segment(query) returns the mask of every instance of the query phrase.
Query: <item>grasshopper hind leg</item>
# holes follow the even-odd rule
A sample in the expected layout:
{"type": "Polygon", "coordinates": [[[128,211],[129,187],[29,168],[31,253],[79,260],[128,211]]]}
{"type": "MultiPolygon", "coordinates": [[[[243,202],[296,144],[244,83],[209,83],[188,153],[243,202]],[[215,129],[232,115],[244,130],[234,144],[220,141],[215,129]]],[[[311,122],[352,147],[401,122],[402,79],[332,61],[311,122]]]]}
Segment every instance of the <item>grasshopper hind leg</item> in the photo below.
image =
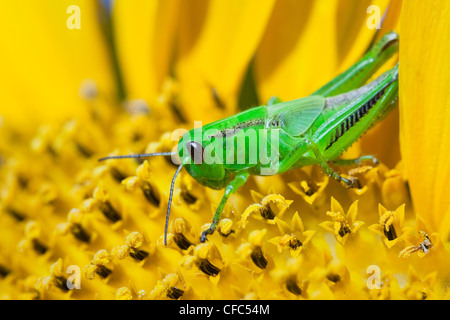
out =
{"type": "MultiPolygon", "coordinates": [[[[329,176],[340,182],[342,182],[349,188],[354,188],[361,189],[361,184],[357,178],[353,178],[349,179],[345,178],[340,175],[329,166],[327,160],[323,156],[316,144],[309,139],[308,144],[310,148],[313,152],[319,164],[324,172],[329,176]]],[[[356,159],[351,159],[347,160],[343,159],[333,161],[333,163],[340,161],[344,161],[347,165],[350,164],[360,163],[362,160],[373,159],[377,159],[372,156],[364,156],[356,159]]]]}
{"type": "MultiPolygon", "coordinates": [[[[330,162],[336,165],[343,166],[360,165],[364,161],[371,161],[374,165],[378,165],[380,163],[379,161],[375,156],[371,155],[366,155],[358,158],[352,159],[338,159],[331,161],[330,162]]],[[[342,181],[350,188],[356,188],[361,189],[361,186],[358,179],[354,178],[350,179],[346,179],[338,175],[339,176],[338,181],[342,181]]]]}
{"type": "MultiPolygon", "coordinates": [[[[362,187],[358,179],[356,178],[348,179],[341,176],[330,168],[332,170],[331,174],[329,174],[330,176],[338,181],[342,181],[348,188],[352,188],[361,189],[362,187]]],[[[325,169],[324,171],[326,172],[325,169]]],[[[323,170],[323,167],[322,168],[323,170]]]]}
{"type": "Polygon", "coordinates": [[[371,155],[366,155],[358,158],[352,159],[338,159],[330,161],[332,163],[337,165],[344,166],[358,165],[362,163],[364,161],[371,161],[374,165],[378,165],[380,163],[378,159],[375,156],[371,155]]]}

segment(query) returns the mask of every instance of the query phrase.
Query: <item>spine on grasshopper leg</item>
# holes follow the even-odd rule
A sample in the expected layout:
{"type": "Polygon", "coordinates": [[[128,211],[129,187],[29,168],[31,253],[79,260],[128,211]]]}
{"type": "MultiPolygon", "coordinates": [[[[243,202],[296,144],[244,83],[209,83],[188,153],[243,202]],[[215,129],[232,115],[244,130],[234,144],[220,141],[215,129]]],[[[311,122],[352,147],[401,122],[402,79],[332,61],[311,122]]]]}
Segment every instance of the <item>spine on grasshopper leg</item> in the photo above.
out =
{"type": "MultiPolygon", "coordinates": [[[[398,65],[381,76],[365,86],[345,94],[327,99],[327,103],[326,110],[333,114],[322,123],[312,135],[312,139],[318,146],[325,159],[330,160],[336,158],[351,145],[372,126],[384,117],[395,105],[398,94],[398,65]]],[[[324,111],[324,116],[328,113],[324,111]]]]}

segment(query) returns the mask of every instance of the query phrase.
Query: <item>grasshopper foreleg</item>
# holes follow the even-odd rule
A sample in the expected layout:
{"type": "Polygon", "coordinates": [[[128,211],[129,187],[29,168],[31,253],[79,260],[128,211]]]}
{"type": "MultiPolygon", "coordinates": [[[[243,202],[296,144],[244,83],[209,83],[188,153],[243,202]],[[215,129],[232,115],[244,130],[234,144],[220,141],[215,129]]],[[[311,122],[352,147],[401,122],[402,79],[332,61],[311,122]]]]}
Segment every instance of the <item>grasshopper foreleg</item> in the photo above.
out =
{"type": "Polygon", "coordinates": [[[207,235],[213,234],[221,217],[222,212],[228,199],[231,194],[236,192],[240,187],[244,185],[250,173],[246,172],[241,173],[236,175],[233,180],[229,183],[225,189],[225,192],[219,205],[216,210],[211,224],[208,229],[204,231],[201,235],[200,240],[203,244],[207,239],[207,235]]]}

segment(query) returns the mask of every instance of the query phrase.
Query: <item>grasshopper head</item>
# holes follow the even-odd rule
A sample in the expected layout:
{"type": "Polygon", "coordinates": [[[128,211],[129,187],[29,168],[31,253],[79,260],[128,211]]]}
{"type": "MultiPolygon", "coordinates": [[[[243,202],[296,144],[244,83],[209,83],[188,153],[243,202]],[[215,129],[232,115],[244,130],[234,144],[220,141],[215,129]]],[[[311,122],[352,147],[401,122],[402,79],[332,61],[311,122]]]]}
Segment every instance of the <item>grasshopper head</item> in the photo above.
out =
{"type": "Polygon", "coordinates": [[[210,139],[204,139],[203,135],[200,133],[201,128],[195,128],[185,134],[178,143],[178,154],[185,168],[193,178],[203,185],[215,189],[222,189],[228,184],[231,179],[230,173],[224,168],[223,164],[211,155],[215,155],[220,150],[215,150],[216,146],[210,139]]]}

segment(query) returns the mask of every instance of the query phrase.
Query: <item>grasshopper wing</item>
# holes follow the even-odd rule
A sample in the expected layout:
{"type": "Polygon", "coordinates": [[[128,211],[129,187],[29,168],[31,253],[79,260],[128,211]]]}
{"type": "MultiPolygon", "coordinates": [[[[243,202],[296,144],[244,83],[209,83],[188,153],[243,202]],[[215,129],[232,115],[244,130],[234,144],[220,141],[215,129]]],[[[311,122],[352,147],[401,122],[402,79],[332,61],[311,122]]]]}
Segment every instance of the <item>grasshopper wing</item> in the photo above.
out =
{"type": "Polygon", "coordinates": [[[279,127],[291,136],[299,136],[306,132],[307,129],[310,128],[314,121],[316,120],[323,110],[325,105],[325,99],[321,96],[311,96],[303,98],[272,105],[268,107],[268,116],[266,124],[266,127],[279,127]]]}

